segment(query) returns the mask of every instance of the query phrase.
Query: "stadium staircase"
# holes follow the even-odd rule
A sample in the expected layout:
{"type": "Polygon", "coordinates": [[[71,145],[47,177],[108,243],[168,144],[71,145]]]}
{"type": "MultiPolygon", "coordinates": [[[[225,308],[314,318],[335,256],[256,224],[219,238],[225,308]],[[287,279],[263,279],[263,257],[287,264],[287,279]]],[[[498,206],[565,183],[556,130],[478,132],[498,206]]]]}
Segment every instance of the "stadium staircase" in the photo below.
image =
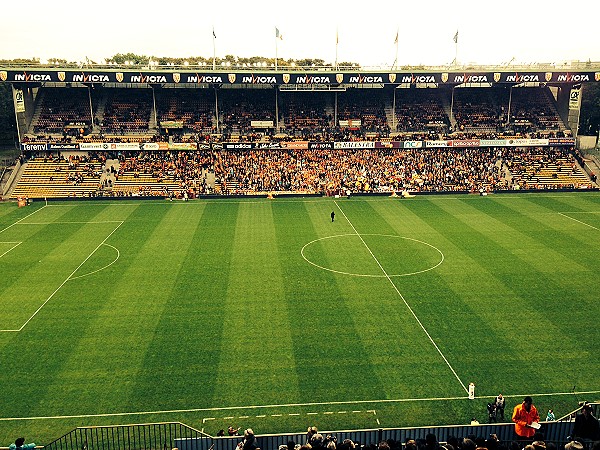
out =
{"type": "Polygon", "coordinates": [[[27,133],[35,136],[35,128],[38,124],[42,109],[41,106],[43,103],[45,94],[45,90],[39,88],[38,93],[35,99],[34,108],[34,112],[31,119],[28,129],[27,133]]]}
{"type": "Polygon", "coordinates": [[[545,89],[545,99],[549,108],[551,109],[553,113],[558,119],[557,124],[559,128],[559,131],[563,132],[568,129],[561,117],[559,113],[557,108],[557,104],[549,89],[545,89]]]}
{"type": "Polygon", "coordinates": [[[395,125],[396,121],[394,117],[394,112],[393,107],[389,105],[385,105],[384,110],[386,118],[387,123],[393,133],[395,131],[394,123],[395,125]]]}
{"type": "Polygon", "coordinates": [[[100,132],[100,128],[101,128],[98,124],[98,123],[102,123],[104,118],[104,113],[107,101],[106,95],[102,95],[99,99],[97,106],[96,113],[95,111],[94,127],[94,131],[93,129],[94,134],[96,134],[100,132]]]}
{"type": "Polygon", "coordinates": [[[456,130],[456,121],[453,115],[452,114],[451,105],[446,96],[440,94],[440,102],[444,111],[449,119],[450,125],[452,130],[456,130]]]}
{"type": "Polygon", "coordinates": [[[158,126],[157,127],[158,124],[156,112],[154,108],[151,108],[150,112],[150,116],[148,124],[149,130],[157,130],[158,126]]]}
{"type": "MultiPolygon", "coordinates": [[[[336,121],[335,120],[335,109],[333,105],[329,102],[325,105],[324,110],[324,114],[327,116],[332,118],[332,122],[336,121]]],[[[334,126],[335,128],[336,124],[334,123],[330,123],[330,126],[334,126]]]]}

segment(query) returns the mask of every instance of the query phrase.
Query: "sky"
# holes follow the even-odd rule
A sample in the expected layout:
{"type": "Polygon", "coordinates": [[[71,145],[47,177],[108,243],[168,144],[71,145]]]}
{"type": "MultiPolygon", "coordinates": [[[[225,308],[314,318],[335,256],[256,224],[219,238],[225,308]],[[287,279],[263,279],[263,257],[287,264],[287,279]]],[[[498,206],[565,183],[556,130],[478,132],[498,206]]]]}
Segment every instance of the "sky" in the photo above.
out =
{"type": "Polygon", "coordinates": [[[5,18],[0,29],[0,59],[29,58],[59,58],[75,62],[90,60],[99,62],[118,53],[130,53],[159,57],[218,56],[232,55],[242,57],[261,56],[284,59],[318,58],[330,63],[355,62],[364,67],[383,68],[392,66],[397,57],[397,65],[448,65],[456,58],[460,64],[514,64],[547,63],[563,64],[568,61],[600,61],[600,1],[582,0],[574,3],[541,1],[410,0],[348,0],[344,1],[290,0],[213,0],[135,1],[121,0],[49,2],[45,0],[30,0],[24,3],[13,1],[3,3],[2,12],[5,18]],[[275,41],[275,28],[279,29],[283,39],[275,41]],[[397,50],[394,42],[397,32],[399,36],[397,50]],[[458,44],[452,40],[458,30],[458,44]]]}

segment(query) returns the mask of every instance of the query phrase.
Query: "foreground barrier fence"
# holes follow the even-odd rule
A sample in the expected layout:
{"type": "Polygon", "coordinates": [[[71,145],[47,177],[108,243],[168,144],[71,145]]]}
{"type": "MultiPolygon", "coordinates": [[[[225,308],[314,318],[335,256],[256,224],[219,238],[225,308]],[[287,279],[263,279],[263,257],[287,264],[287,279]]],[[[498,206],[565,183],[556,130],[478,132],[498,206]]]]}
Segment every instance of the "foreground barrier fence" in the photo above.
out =
{"type": "MultiPolygon", "coordinates": [[[[234,450],[243,437],[213,437],[180,423],[157,423],[114,426],[82,427],[76,429],[46,446],[44,450],[170,450],[174,448],[181,450],[234,450]]],[[[374,445],[383,440],[393,439],[404,443],[408,438],[423,439],[430,433],[435,434],[440,442],[445,442],[451,437],[461,438],[470,435],[487,438],[491,434],[496,434],[501,441],[513,441],[514,423],[499,424],[469,425],[430,427],[335,431],[322,432],[336,437],[338,444],[347,438],[364,446],[374,445]]],[[[547,442],[555,442],[560,449],[565,444],[573,426],[573,422],[569,421],[544,422],[541,429],[547,442]]],[[[303,444],[306,439],[305,433],[257,435],[257,445],[263,450],[274,450],[290,441],[303,444]]]]}
{"type": "Polygon", "coordinates": [[[211,437],[182,423],[176,422],[167,423],[140,424],[111,426],[79,427],[44,447],[48,450],[162,450],[171,449],[178,440],[192,439],[198,442],[205,438],[211,437]]]}
{"type": "MultiPolygon", "coordinates": [[[[80,427],[45,446],[44,450],[169,450],[177,448],[179,450],[235,450],[242,437],[214,437],[179,422],[86,427],[80,427]]],[[[514,423],[494,423],[487,424],[397,428],[337,431],[320,431],[324,435],[331,435],[336,437],[338,443],[348,439],[365,447],[376,445],[383,440],[392,440],[404,443],[407,439],[424,440],[429,433],[435,434],[439,442],[447,442],[451,437],[462,438],[470,435],[487,438],[494,433],[500,441],[511,442],[514,438],[514,423]]],[[[567,442],[573,428],[573,419],[582,406],[556,421],[548,422],[541,422],[541,430],[545,441],[555,443],[558,449],[562,449],[567,442]]],[[[286,433],[256,436],[258,446],[263,450],[275,450],[291,441],[301,444],[306,443],[306,433],[286,433]]],[[[598,404],[592,403],[594,413],[598,408],[598,404]]]]}

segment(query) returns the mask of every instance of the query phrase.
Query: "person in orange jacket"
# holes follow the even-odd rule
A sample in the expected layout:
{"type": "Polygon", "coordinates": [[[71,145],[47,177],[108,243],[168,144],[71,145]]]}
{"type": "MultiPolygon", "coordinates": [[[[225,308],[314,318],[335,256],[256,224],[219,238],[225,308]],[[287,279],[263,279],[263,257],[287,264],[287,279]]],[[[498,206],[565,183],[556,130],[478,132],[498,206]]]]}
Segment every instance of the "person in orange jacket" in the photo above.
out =
{"type": "Polygon", "coordinates": [[[522,404],[515,406],[512,417],[512,420],[515,424],[515,432],[519,439],[528,440],[532,438],[539,426],[534,425],[539,423],[540,417],[536,408],[532,403],[532,399],[530,396],[526,396],[522,404]]]}

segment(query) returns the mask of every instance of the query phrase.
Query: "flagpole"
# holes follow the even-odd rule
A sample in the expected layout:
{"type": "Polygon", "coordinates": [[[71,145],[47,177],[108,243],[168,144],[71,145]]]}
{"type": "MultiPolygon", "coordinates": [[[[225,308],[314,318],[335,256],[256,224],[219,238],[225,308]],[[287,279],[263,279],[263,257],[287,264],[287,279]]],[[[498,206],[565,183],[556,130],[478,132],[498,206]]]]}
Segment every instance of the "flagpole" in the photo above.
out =
{"type": "Polygon", "coordinates": [[[276,42],[275,49],[275,71],[279,70],[278,69],[278,47],[279,33],[277,27],[276,30],[276,37],[275,44],[276,42]]]}
{"type": "Polygon", "coordinates": [[[399,29],[398,27],[395,42],[396,46],[396,50],[394,63],[393,65],[394,71],[397,67],[398,56],[399,38],[399,29]]]}
{"type": "Polygon", "coordinates": [[[458,30],[457,30],[454,37],[455,47],[455,56],[454,61],[455,65],[458,65],[458,61],[457,57],[458,53],[458,30]]]}
{"type": "Polygon", "coordinates": [[[214,29],[214,25],[213,27],[212,33],[213,37],[212,39],[213,43],[213,71],[216,70],[216,44],[215,46],[216,35],[214,29]]]}
{"type": "Polygon", "coordinates": [[[338,69],[338,46],[339,40],[338,29],[336,26],[336,38],[335,57],[335,67],[337,71],[338,69]]]}
{"type": "Polygon", "coordinates": [[[459,43],[455,42],[455,55],[454,62],[455,60],[455,65],[458,65],[458,61],[457,57],[458,51],[458,44],[459,43]]]}

